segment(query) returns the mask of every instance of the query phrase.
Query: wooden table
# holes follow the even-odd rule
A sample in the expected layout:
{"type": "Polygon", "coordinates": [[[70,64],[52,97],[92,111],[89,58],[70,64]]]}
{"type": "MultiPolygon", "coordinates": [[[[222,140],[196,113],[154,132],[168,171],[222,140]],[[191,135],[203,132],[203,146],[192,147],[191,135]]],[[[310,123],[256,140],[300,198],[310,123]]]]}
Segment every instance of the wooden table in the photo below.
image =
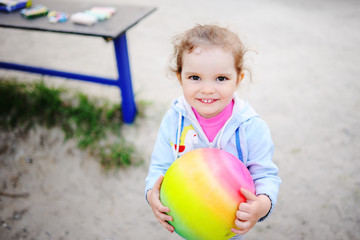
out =
{"type": "MultiPolygon", "coordinates": [[[[54,24],[49,23],[47,17],[42,17],[34,19],[26,19],[21,16],[19,10],[11,13],[0,12],[0,27],[36,31],[41,31],[101,37],[108,41],[113,41],[117,65],[118,77],[115,79],[87,75],[70,72],[65,72],[58,69],[50,69],[0,61],[0,68],[16,70],[61,77],[73,79],[108,85],[116,86],[120,89],[122,104],[122,112],[124,123],[132,123],[136,115],[136,106],[133,92],[128,53],[126,35],[126,31],[157,9],[153,7],[148,7],[124,5],[111,4],[111,7],[115,7],[117,11],[109,20],[99,22],[91,26],[78,25],[73,23],[69,20],[67,22],[54,24]]],[[[88,10],[95,6],[104,6],[101,2],[97,3],[51,2],[45,1],[44,4],[50,10],[62,11],[71,14],[88,10]]],[[[37,1],[33,1],[33,6],[37,4],[37,1]]]]}

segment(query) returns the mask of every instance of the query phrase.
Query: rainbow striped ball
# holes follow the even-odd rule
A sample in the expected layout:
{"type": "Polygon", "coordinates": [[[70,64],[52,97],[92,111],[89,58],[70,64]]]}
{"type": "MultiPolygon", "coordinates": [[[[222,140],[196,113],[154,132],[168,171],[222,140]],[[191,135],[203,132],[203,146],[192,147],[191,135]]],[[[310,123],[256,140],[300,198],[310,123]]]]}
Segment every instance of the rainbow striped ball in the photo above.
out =
{"type": "Polygon", "coordinates": [[[163,205],[169,207],[170,211],[169,215],[173,216],[173,221],[168,223],[174,226],[176,232],[185,239],[208,240],[213,239],[215,240],[228,239],[235,235],[230,229],[235,227],[235,214],[240,203],[247,201],[240,192],[240,188],[243,187],[254,193],[255,192],[252,178],[246,166],[237,158],[231,154],[219,149],[207,148],[200,148],[186,153],[175,161],[169,168],[164,177],[160,193],[160,199],[163,205]]]}

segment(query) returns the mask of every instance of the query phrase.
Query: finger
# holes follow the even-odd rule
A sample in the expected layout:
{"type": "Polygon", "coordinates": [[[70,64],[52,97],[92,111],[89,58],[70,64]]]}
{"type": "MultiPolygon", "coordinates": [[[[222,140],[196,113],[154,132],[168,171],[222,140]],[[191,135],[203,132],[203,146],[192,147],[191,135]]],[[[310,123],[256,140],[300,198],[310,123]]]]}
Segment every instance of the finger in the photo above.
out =
{"type": "Polygon", "coordinates": [[[167,222],[166,221],[162,221],[158,219],[159,223],[164,227],[170,232],[173,232],[174,231],[174,227],[167,222]]]}
{"type": "Polygon", "coordinates": [[[159,196],[154,193],[155,195],[156,196],[151,196],[151,206],[154,211],[157,211],[161,213],[167,213],[171,210],[169,208],[163,205],[159,198],[159,196]]]}
{"type": "Polygon", "coordinates": [[[247,200],[248,201],[255,201],[257,200],[257,196],[251,192],[244,188],[240,188],[242,189],[240,190],[243,195],[247,200]]]}
{"type": "Polygon", "coordinates": [[[156,210],[157,210],[162,213],[167,213],[171,210],[169,208],[163,205],[162,204],[160,201],[158,201],[155,206],[156,210]]]}
{"type": "Polygon", "coordinates": [[[237,228],[241,230],[246,228],[247,224],[247,221],[242,221],[238,219],[235,220],[235,225],[237,228]]]}
{"type": "Polygon", "coordinates": [[[251,207],[250,203],[244,202],[242,204],[241,202],[238,209],[240,212],[244,212],[249,213],[251,211],[251,207]]]}
{"type": "Polygon", "coordinates": [[[174,227],[170,224],[167,222],[171,221],[172,221],[172,220],[171,216],[168,216],[165,214],[162,214],[167,216],[159,216],[158,219],[157,217],[159,223],[164,227],[170,232],[173,232],[174,231],[174,227]],[[171,218],[168,218],[169,217],[171,218]]]}
{"type": "Polygon", "coordinates": [[[250,223],[247,221],[241,221],[238,219],[236,219],[235,222],[236,230],[237,228],[238,232],[242,232],[237,234],[243,234],[249,231],[250,229],[250,223]]]}
{"type": "Polygon", "coordinates": [[[174,227],[168,223],[167,222],[163,222],[162,224],[168,231],[172,233],[173,231],[174,233],[174,227]]]}
{"type": "Polygon", "coordinates": [[[246,212],[240,211],[236,211],[236,217],[240,220],[242,221],[249,220],[250,215],[246,212]]]}
{"type": "Polygon", "coordinates": [[[158,216],[156,217],[162,221],[169,221],[169,222],[173,221],[173,219],[170,215],[160,212],[159,211],[156,215],[158,216]]]}
{"type": "Polygon", "coordinates": [[[241,235],[245,234],[249,231],[248,230],[244,230],[233,228],[232,227],[231,231],[236,234],[241,235]]]}

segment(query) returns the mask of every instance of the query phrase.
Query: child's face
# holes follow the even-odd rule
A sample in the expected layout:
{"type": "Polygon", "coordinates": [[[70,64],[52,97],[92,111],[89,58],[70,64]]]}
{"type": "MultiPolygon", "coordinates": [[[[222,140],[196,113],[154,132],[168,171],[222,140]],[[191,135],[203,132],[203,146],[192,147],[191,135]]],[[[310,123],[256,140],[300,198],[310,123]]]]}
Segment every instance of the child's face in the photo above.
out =
{"type": "Polygon", "coordinates": [[[182,85],[185,98],[190,105],[204,118],[210,118],[215,116],[221,112],[231,101],[241,79],[238,75],[234,63],[234,58],[231,51],[215,46],[208,46],[204,47],[197,47],[190,53],[186,52],[183,56],[183,61],[182,72],[178,77],[182,85]]]}

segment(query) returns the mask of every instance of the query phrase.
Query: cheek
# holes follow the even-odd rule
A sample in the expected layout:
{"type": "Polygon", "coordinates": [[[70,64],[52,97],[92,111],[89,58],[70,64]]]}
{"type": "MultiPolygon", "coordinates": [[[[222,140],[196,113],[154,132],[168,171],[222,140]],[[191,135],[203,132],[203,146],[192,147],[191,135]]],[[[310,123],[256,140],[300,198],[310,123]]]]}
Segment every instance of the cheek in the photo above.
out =
{"type": "Polygon", "coordinates": [[[185,97],[190,96],[193,94],[194,90],[194,88],[193,88],[187,84],[183,84],[182,86],[183,90],[183,93],[185,97]]]}
{"type": "Polygon", "coordinates": [[[195,92],[197,88],[196,84],[191,84],[190,82],[186,81],[185,80],[182,84],[183,91],[186,92],[195,92]]]}
{"type": "Polygon", "coordinates": [[[237,88],[234,86],[229,86],[227,87],[222,89],[221,94],[223,97],[228,98],[232,98],[237,88]]]}

